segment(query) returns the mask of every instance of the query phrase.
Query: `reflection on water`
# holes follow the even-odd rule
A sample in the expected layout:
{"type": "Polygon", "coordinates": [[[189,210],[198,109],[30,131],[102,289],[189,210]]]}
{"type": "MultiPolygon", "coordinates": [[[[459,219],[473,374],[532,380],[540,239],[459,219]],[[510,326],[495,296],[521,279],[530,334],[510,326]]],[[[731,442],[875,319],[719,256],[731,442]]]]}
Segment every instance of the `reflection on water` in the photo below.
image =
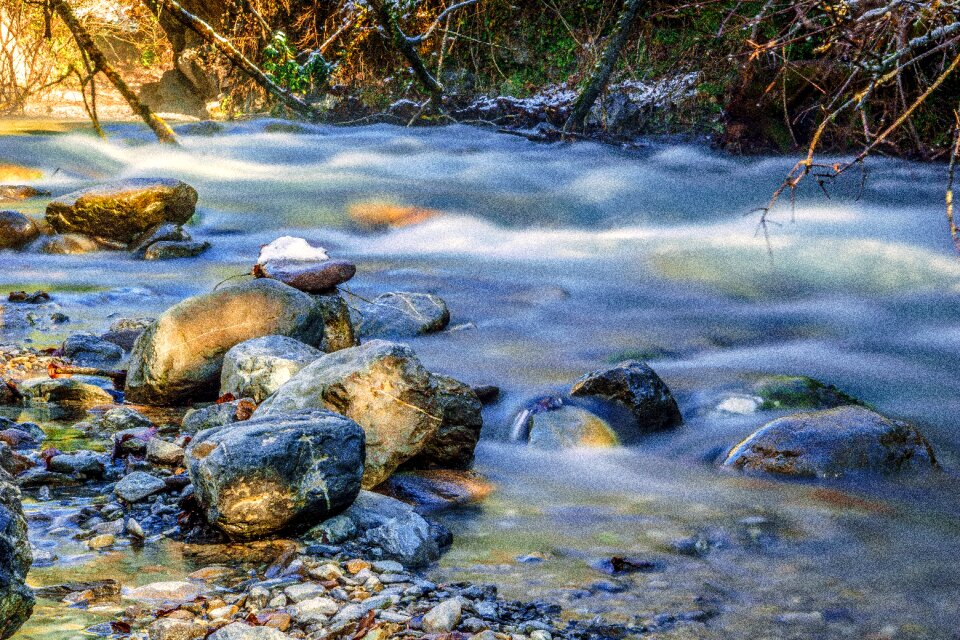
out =
{"type": "MultiPolygon", "coordinates": [[[[84,134],[0,137],[0,158],[44,169],[39,185],[57,193],[112,177],[161,176],[184,179],[200,192],[200,215],[190,233],[214,244],[199,260],[146,263],[111,254],[65,257],[1,254],[3,288],[48,288],[72,322],[31,336],[38,347],[54,343],[69,331],[104,329],[116,315],[152,315],[182,298],[249,271],[260,246],[282,234],[301,235],[359,264],[349,289],[362,296],[401,289],[435,292],[449,301],[456,331],[410,341],[427,366],[474,384],[500,384],[503,400],[488,411],[479,465],[501,488],[484,508],[446,517],[458,540],[436,573],[444,578],[494,581],[512,596],[544,595],[561,601],[575,614],[640,619],[661,614],[707,616],[719,637],[949,637],[960,623],[955,551],[960,539],[960,501],[955,490],[960,435],[957,431],[960,343],[960,271],[941,217],[945,168],[891,161],[872,162],[864,198],[855,200],[860,176],[840,180],[827,201],[815,186],[799,195],[794,219],[787,207],[775,217],[769,248],[748,211],[765,201],[793,160],[730,158],[696,146],[654,145],[631,153],[590,144],[547,146],[466,127],[429,129],[315,127],[306,135],[265,132],[263,122],[229,125],[225,136],[185,138],[182,149],[160,148],[135,126],[115,126],[107,143],[84,134]],[[763,372],[810,375],[835,384],[886,413],[918,422],[949,471],[936,479],[852,480],[829,486],[757,480],[719,471],[707,462],[775,414],[732,416],[713,411],[723,399],[746,389],[763,372]],[[596,456],[547,456],[502,443],[518,408],[535,396],[563,391],[578,375],[621,357],[645,357],[674,390],[688,423],[677,432],[649,438],[630,450],[596,456]],[[411,226],[371,233],[353,225],[347,214],[351,204],[372,199],[442,211],[442,215],[411,226]],[[612,578],[591,567],[596,560],[615,554],[653,559],[657,570],[612,578]]],[[[127,583],[141,578],[137,562],[181,571],[176,554],[120,551],[108,567],[127,583]]],[[[36,571],[33,581],[63,580],[77,571],[99,572],[99,561],[36,571]]],[[[44,200],[25,202],[26,212],[41,213],[44,200]]]]}

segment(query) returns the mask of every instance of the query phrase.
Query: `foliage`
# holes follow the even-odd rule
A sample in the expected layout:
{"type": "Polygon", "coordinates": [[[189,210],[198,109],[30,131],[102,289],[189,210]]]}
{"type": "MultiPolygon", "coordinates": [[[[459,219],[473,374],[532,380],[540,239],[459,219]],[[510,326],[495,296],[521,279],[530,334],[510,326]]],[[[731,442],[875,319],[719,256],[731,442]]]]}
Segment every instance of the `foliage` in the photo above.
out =
{"type": "Polygon", "coordinates": [[[273,81],[294,93],[303,94],[325,87],[335,67],[324,59],[318,50],[305,53],[305,61],[301,64],[296,60],[301,57],[282,31],[277,31],[270,42],[262,50],[262,68],[273,81]]]}

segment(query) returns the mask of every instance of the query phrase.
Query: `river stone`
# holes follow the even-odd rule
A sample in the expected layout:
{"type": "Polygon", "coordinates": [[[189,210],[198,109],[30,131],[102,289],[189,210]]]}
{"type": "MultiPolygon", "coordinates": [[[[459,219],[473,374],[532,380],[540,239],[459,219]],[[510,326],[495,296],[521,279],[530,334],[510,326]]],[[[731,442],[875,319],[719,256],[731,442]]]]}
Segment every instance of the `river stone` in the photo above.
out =
{"type": "Polygon", "coordinates": [[[190,241],[192,238],[189,233],[184,230],[182,226],[171,223],[162,223],[148,230],[140,237],[131,244],[131,254],[137,258],[143,259],[147,250],[152,244],[162,241],[190,241]]]}
{"type": "Polygon", "coordinates": [[[778,375],[763,378],[755,383],[753,390],[763,400],[759,408],[765,410],[790,409],[827,409],[850,405],[862,405],[862,402],[848,395],[836,387],[805,376],[794,376],[778,375]]]}
{"type": "Polygon", "coordinates": [[[50,458],[47,464],[48,470],[58,473],[81,476],[88,478],[103,478],[106,466],[102,455],[92,451],[76,451],[66,454],[56,455],[50,458]]]}
{"type": "Polygon", "coordinates": [[[127,475],[117,483],[114,492],[120,498],[129,503],[135,503],[165,490],[167,485],[162,479],[147,473],[138,471],[127,475]]]}
{"type": "Polygon", "coordinates": [[[22,382],[19,386],[19,391],[33,402],[87,406],[113,403],[113,396],[100,387],[72,378],[34,378],[22,382]]]}
{"type": "Polygon", "coordinates": [[[731,450],[723,465],[739,469],[802,477],[836,477],[857,471],[888,473],[909,470],[929,470],[938,466],[930,443],[911,425],[889,419],[866,408],[849,406],[827,410],[791,415],[769,422],[731,450]]]}
{"type": "Polygon", "coordinates": [[[319,293],[331,290],[352,278],[356,272],[356,266],[347,260],[332,259],[321,261],[275,260],[256,265],[255,276],[275,279],[300,290],[310,293],[319,293]]]}
{"type": "Polygon", "coordinates": [[[249,397],[188,410],[184,416],[181,429],[187,433],[195,433],[203,430],[231,424],[239,421],[237,414],[242,402],[254,403],[249,397]]]}
{"type": "Polygon", "coordinates": [[[255,417],[240,424],[203,431],[195,437],[187,448],[186,462],[197,498],[206,511],[209,521],[234,538],[247,539],[261,537],[288,529],[298,530],[309,527],[340,512],[351,504],[357,496],[364,467],[364,433],[358,424],[343,416],[319,408],[255,417]]]}
{"type": "Polygon", "coordinates": [[[34,463],[28,458],[14,451],[5,442],[0,442],[0,469],[15,477],[21,473],[33,467],[34,463]]]}
{"type": "Polygon", "coordinates": [[[56,234],[48,236],[42,236],[29,246],[29,250],[50,255],[78,255],[98,251],[102,248],[96,241],[82,234],[69,233],[67,234],[56,234]]]}
{"type": "Polygon", "coordinates": [[[33,187],[28,185],[6,185],[0,185],[0,201],[16,201],[39,197],[52,195],[51,192],[33,187]]]}
{"type": "Polygon", "coordinates": [[[216,396],[224,354],[232,347],[248,339],[274,334],[291,336],[310,344],[319,344],[323,337],[323,322],[314,300],[308,295],[273,280],[260,279],[187,299],[168,309],[137,339],[131,356],[126,386],[127,399],[131,402],[158,405],[180,404],[192,399],[212,398],[216,396]]]}
{"type": "Polygon", "coordinates": [[[484,476],[472,471],[461,471],[445,469],[435,469],[410,472],[395,473],[384,483],[377,488],[378,491],[413,505],[420,513],[480,502],[487,498],[494,490],[494,486],[484,476]]]}
{"type": "Polygon", "coordinates": [[[0,211],[0,250],[7,249],[20,250],[40,236],[40,230],[30,217],[15,211],[0,211]]]}
{"type": "Polygon", "coordinates": [[[290,636],[272,627],[264,626],[253,627],[240,622],[235,622],[221,628],[211,635],[208,636],[209,640],[290,640],[290,636]]]}
{"type": "Polygon", "coordinates": [[[34,601],[33,591],[25,584],[25,579],[32,562],[31,547],[27,537],[27,525],[21,506],[21,495],[6,472],[0,470],[0,639],[10,638],[29,617],[32,612],[34,601]]]}
{"type": "Polygon", "coordinates": [[[324,319],[324,337],[320,347],[322,351],[329,353],[359,345],[350,316],[350,310],[346,302],[338,292],[323,294],[314,294],[313,297],[324,319]]]}
{"type": "Polygon", "coordinates": [[[366,431],[366,467],[363,480],[363,488],[371,488],[381,483],[402,463],[417,454],[436,433],[442,420],[430,375],[407,346],[375,339],[366,344],[325,355],[300,371],[257,409],[255,416],[265,416],[306,408],[325,408],[342,414],[356,421],[366,431]]]}
{"type": "Polygon", "coordinates": [[[181,581],[168,581],[151,583],[131,589],[124,594],[124,598],[151,603],[183,603],[192,602],[205,593],[205,588],[198,583],[181,581]]]}
{"type": "Polygon", "coordinates": [[[147,629],[148,636],[149,640],[198,640],[205,637],[207,633],[207,628],[205,624],[200,623],[190,620],[183,620],[171,618],[162,618],[153,622],[147,629]]]}
{"type": "Polygon", "coordinates": [[[352,506],[342,514],[351,521],[364,542],[380,549],[384,558],[402,563],[404,566],[415,567],[428,565],[439,558],[441,545],[438,539],[439,529],[433,527],[409,505],[387,496],[362,490],[352,506]]]}
{"type": "Polygon", "coordinates": [[[107,332],[100,337],[106,341],[111,342],[121,347],[125,351],[131,351],[136,340],[155,320],[155,318],[120,318],[112,323],[107,332]]]}
{"type": "Polygon", "coordinates": [[[407,469],[468,469],[473,463],[475,449],[483,426],[481,402],[471,387],[450,377],[435,374],[431,377],[441,412],[442,421],[436,434],[428,440],[421,451],[401,466],[407,469]]]}
{"type": "Polygon", "coordinates": [[[439,331],[445,328],[450,320],[449,311],[444,301],[437,296],[423,293],[391,292],[380,295],[370,303],[362,303],[357,311],[357,333],[361,338],[376,337],[411,337],[439,331]]]}
{"type": "Polygon", "coordinates": [[[682,417],[676,402],[667,386],[653,370],[643,362],[633,360],[623,362],[608,369],[596,371],[585,375],[575,382],[571,389],[571,396],[591,397],[615,403],[628,409],[636,421],[638,427],[641,431],[650,432],[669,429],[682,423],[682,417]]]}
{"type": "Polygon", "coordinates": [[[123,357],[123,349],[117,345],[89,333],[78,333],[70,336],[66,339],[61,348],[63,355],[77,365],[87,367],[108,368],[117,364],[123,357]]]}
{"type": "Polygon", "coordinates": [[[73,192],[60,197],[48,204],[46,212],[46,220],[59,233],[78,233],[130,244],[152,228],[165,222],[184,224],[193,216],[197,199],[197,192],[190,186],[180,180],[136,178],[105,184],[73,192]]]}
{"type": "Polygon", "coordinates": [[[131,430],[143,430],[150,429],[153,425],[152,421],[141,413],[129,407],[116,407],[105,412],[101,417],[99,421],[100,428],[111,432],[117,432],[131,430]]]}
{"type": "Polygon", "coordinates": [[[152,437],[146,444],[146,459],[151,462],[169,466],[179,466],[183,463],[184,455],[184,449],[174,443],[168,442],[156,437],[152,437]]]}
{"type": "Polygon", "coordinates": [[[443,634],[451,632],[460,621],[462,614],[462,608],[459,600],[455,598],[451,598],[442,602],[431,609],[423,616],[422,623],[422,628],[426,633],[443,634]]]}
{"type": "Polygon", "coordinates": [[[273,335],[248,340],[232,347],[225,355],[221,374],[220,391],[221,396],[229,393],[237,397],[249,397],[259,404],[303,368],[323,355],[322,351],[297,340],[285,336],[273,335]]]}
{"type": "Polygon", "coordinates": [[[186,258],[198,256],[211,247],[210,243],[205,241],[159,241],[150,245],[144,252],[143,259],[148,261],[186,258]]]}
{"type": "Polygon", "coordinates": [[[608,448],[618,446],[620,443],[616,433],[606,421],[583,408],[567,405],[554,409],[529,413],[529,442],[531,446],[543,449],[592,448],[608,448]]]}

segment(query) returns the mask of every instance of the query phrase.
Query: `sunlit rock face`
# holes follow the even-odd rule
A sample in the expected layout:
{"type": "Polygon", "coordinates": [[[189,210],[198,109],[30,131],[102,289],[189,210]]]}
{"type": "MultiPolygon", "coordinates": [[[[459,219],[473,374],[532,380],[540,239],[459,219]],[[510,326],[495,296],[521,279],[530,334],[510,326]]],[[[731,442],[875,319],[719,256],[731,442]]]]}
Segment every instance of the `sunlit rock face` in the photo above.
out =
{"type": "Polygon", "coordinates": [[[300,371],[263,403],[253,415],[266,416],[306,408],[325,408],[343,414],[360,424],[366,433],[367,457],[363,483],[364,488],[374,487],[382,482],[402,463],[417,454],[437,432],[442,420],[442,413],[428,372],[407,346],[375,339],[363,345],[325,355],[300,371]]]}
{"type": "Polygon", "coordinates": [[[352,504],[359,491],[364,468],[364,432],[354,421],[332,412],[317,408],[257,417],[242,423],[203,431],[194,438],[187,450],[185,459],[197,498],[205,510],[209,522],[234,538],[243,539],[259,538],[287,530],[308,528],[338,513],[352,504]]]}
{"type": "Polygon", "coordinates": [[[745,470],[800,477],[836,477],[855,472],[891,473],[905,471],[928,471],[937,467],[934,453],[928,441],[911,425],[890,419],[862,407],[849,406],[829,410],[796,414],[778,419],[768,423],[734,448],[724,462],[724,466],[745,470]]]}
{"type": "Polygon", "coordinates": [[[152,228],[164,223],[184,224],[193,216],[197,199],[197,192],[189,185],[178,180],[162,179],[128,179],[77,191],[60,197],[49,204],[46,213],[47,222],[59,233],[77,233],[124,243],[132,243],[152,228]]]}
{"type": "Polygon", "coordinates": [[[27,525],[21,508],[20,493],[6,472],[0,469],[0,638],[4,639],[12,636],[31,615],[34,603],[34,597],[31,589],[25,585],[25,578],[32,562],[30,545],[27,539],[27,525]]]}
{"type": "Polygon", "coordinates": [[[126,388],[127,400],[138,403],[160,405],[172,405],[190,400],[216,397],[224,354],[232,347],[247,340],[267,335],[286,335],[311,345],[321,344],[324,331],[323,315],[314,300],[308,295],[273,280],[260,279],[188,299],[168,309],[137,339],[131,355],[126,388]]]}

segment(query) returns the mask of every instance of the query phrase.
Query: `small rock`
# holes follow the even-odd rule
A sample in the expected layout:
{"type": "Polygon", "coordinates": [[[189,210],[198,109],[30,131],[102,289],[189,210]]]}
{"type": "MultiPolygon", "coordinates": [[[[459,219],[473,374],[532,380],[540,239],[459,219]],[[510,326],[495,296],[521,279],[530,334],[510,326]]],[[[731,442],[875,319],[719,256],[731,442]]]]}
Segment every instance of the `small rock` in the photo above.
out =
{"type": "Polygon", "coordinates": [[[623,362],[611,368],[586,374],[573,384],[570,395],[581,397],[589,397],[615,403],[629,410],[636,421],[638,428],[643,432],[659,431],[672,428],[682,423],[682,417],[678,407],[668,387],[650,367],[639,361],[632,360],[623,362]]]}
{"type": "Polygon", "coordinates": [[[391,292],[380,295],[370,303],[361,303],[356,311],[356,330],[358,335],[364,338],[390,338],[411,337],[440,331],[446,327],[450,320],[450,313],[444,301],[437,296],[423,293],[391,292]]]}
{"type": "Polygon", "coordinates": [[[543,449],[591,448],[609,448],[618,446],[620,442],[616,433],[608,423],[598,416],[580,407],[566,405],[562,405],[554,409],[535,411],[529,411],[528,420],[529,442],[531,446],[543,449]]]}
{"type": "Polygon", "coordinates": [[[152,583],[131,589],[124,596],[129,599],[150,602],[181,603],[192,602],[204,593],[204,589],[198,584],[180,581],[169,581],[152,583]]]}
{"type": "Polygon", "coordinates": [[[87,541],[87,545],[90,549],[95,550],[103,549],[112,545],[115,543],[115,537],[111,534],[102,534],[94,537],[87,541]]]}
{"type": "Polygon", "coordinates": [[[145,430],[153,427],[152,421],[141,413],[129,407],[118,407],[109,410],[102,415],[99,421],[99,426],[104,430],[114,432],[137,430],[145,430]]]}
{"type": "Polygon", "coordinates": [[[0,201],[16,201],[39,197],[50,196],[51,194],[48,190],[40,189],[27,185],[0,185],[0,201]]]}
{"type": "Polygon", "coordinates": [[[143,259],[148,261],[186,258],[198,256],[210,248],[210,243],[205,241],[159,241],[150,245],[144,252],[143,259]]]}
{"type": "Polygon", "coordinates": [[[109,368],[117,364],[123,357],[123,351],[119,346],[88,333],[72,334],[63,344],[62,349],[63,355],[77,365],[86,367],[109,368]]]}
{"type": "Polygon", "coordinates": [[[452,631],[460,621],[462,614],[462,609],[459,600],[454,598],[445,601],[434,607],[423,616],[422,629],[428,633],[448,633],[452,631]]]}
{"type": "Polygon", "coordinates": [[[53,255],[74,255],[90,253],[101,250],[100,244],[87,236],[73,233],[66,233],[40,237],[30,245],[29,249],[39,253],[53,255]]]}
{"type": "Polygon", "coordinates": [[[150,496],[166,490],[166,484],[163,480],[145,472],[135,472],[126,476],[116,484],[114,491],[118,497],[129,503],[136,503],[150,496]]]}
{"type": "Polygon", "coordinates": [[[210,636],[208,640],[288,640],[290,636],[272,627],[263,626],[259,627],[252,627],[240,622],[235,622],[220,629],[210,636]]]}
{"type": "Polygon", "coordinates": [[[184,449],[177,445],[154,437],[147,442],[146,451],[146,460],[159,464],[170,466],[179,466],[183,463],[184,455],[184,449]]]}
{"type": "Polygon", "coordinates": [[[112,404],[114,400],[112,396],[103,389],[97,386],[85,383],[75,378],[33,378],[20,383],[19,391],[33,402],[56,404],[68,404],[84,406],[92,406],[100,404],[112,404]]]}
{"type": "Polygon", "coordinates": [[[19,250],[31,243],[40,235],[40,230],[30,217],[15,211],[0,211],[0,250],[7,249],[19,250]]]}
{"type": "Polygon", "coordinates": [[[147,250],[152,244],[163,241],[183,242],[192,240],[191,236],[179,225],[168,223],[163,223],[151,229],[131,244],[131,252],[134,257],[144,259],[147,250]]]}
{"type": "Polygon", "coordinates": [[[145,533],[142,527],[136,519],[132,518],[127,518],[125,525],[125,529],[128,534],[133,537],[141,540],[145,538],[145,533]]]}
{"type": "Polygon", "coordinates": [[[207,631],[206,626],[198,622],[168,618],[162,618],[153,622],[147,629],[149,640],[198,640],[204,637],[207,631]]]}
{"type": "Polygon", "coordinates": [[[102,456],[92,451],[77,451],[69,454],[56,455],[50,458],[47,465],[49,470],[54,472],[82,476],[89,478],[102,478],[105,471],[105,464],[102,456]]]}

